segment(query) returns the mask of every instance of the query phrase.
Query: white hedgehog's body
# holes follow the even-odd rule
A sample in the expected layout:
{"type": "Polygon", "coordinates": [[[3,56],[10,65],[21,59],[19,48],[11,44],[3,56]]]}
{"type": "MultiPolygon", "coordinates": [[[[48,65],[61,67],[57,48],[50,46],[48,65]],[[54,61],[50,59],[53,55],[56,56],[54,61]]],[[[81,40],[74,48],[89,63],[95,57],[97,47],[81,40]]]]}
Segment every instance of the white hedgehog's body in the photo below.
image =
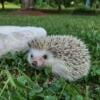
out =
{"type": "Polygon", "coordinates": [[[24,51],[28,49],[28,47],[27,43],[31,41],[32,40],[37,37],[37,38],[44,37],[48,34],[47,33],[45,29],[40,27],[24,26],[25,27],[19,26],[0,26],[0,57],[3,57],[1,56],[9,52],[13,53],[17,51],[21,51],[25,50],[24,51]]]}
{"type": "Polygon", "coordinates": [[[90,67],[90,58],[88,50],[83,42],[76,38],[71,36],[48,36],[45,38],[37,39],[32,41],[30,44],[31,48],[28,55],[28,59],[29,63],[39,69],[43,68],[43,66],[50,66],[52,68],[52,72],[70,81],[74,81],[81,78],[82,77],[87,75],[89,71],[90,67]]]}

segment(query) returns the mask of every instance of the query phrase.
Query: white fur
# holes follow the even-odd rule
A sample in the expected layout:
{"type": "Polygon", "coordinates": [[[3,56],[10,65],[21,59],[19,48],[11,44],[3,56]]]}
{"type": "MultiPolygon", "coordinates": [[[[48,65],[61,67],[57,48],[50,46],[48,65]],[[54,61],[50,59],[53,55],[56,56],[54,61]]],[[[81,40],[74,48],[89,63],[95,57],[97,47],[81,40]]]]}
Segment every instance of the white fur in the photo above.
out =
{"type": "Polygon", "coordinates": [[[18,51],[23,51],[24,49],[24,51],[28,49],[28,47],[27,43],[34,39],[34,38],[39,37],[37,38],[44,37],[48,34],[47,33],[46,30],[44,28],[40,27],[34,27],[28,26],[24,27],[18,26],[0,26],[0,57],[5,54],[9,52],[12,52],[10,53],[18,51]]]}

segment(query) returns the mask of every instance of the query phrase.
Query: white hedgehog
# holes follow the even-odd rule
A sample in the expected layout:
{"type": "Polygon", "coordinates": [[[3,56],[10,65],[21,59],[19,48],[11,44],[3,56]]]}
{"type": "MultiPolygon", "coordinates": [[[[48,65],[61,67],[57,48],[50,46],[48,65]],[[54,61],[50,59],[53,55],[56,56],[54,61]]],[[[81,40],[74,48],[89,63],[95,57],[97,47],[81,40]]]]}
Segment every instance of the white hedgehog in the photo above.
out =
{"type": "Polygon", "coordinates": [[[19,26],[0,26],[0,57],[3,57],[1,56],[9,52],[13,53],[17,51],[21,51],[25,50],[24,51],[28,49],[28,45],[27,44],[28,42],[33,40],[34,38],[39,37],[37,38],[41,37],[45,37],[47,34],[46,30],[44,28],[40,27],[24,26],[25,27],[19,26]]]}
{"type": "Polygon", "coordinates": [[[31,65],[37,69],[39,69],[50,66],[52,70],[52,73],[57,74],[57,75],[62,77],[70,81],[74,81],[81,78],[82,77],[87,75],[89,71],[90,67],[90,56],[88,50],[83,42],[76,38],[72,36],[47,36],[47,37],[39,39],[36,39],[34,40],[29,44],[31,48],[30,49],[28,55],[28,61],[31,65]]]}

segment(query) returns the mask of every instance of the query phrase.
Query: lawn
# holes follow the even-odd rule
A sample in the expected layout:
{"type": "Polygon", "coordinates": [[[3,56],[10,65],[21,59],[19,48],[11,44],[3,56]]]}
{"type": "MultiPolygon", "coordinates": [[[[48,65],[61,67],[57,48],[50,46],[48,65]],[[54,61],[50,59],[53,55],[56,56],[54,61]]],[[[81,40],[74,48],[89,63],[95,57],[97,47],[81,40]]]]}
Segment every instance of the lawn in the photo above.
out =
{"type": "Polygon", "coordinates": [[[25,25],[34,26],[39,26],[43,27],[48,31],[48,35],[72,35],[77,37],[84,41],[89,49],[91,57],[91,68],[90,72],[88,76],[79,80],[76,82],[70,82],[66,81],[63,79],[59,78],[59,79],[52,82],[52,84],[48,84],[48,79],[51,79],[51,72],[47,69],[40,71],[33,69],[28,65],[26,58],[27,55],[21,52],[13,55],[9,54],[0,59],[0,100],[100,100],[100,16],[90,16],[60,15],[49,15],[38,17],[40,16],[14,16],[8,15],[2,12],[1,14],[0,12],[0,25],[16,25],[27,26],[25,25]]]}
{"type": "MultiPolygon", "coordinates": [[[[20,5],[12,3],[5,2],[5,8],[8,9],[19,9],[20,7],[20,5]]],[[[2,8],[2,5],[0,3],[0,8],[2,8]]]]}

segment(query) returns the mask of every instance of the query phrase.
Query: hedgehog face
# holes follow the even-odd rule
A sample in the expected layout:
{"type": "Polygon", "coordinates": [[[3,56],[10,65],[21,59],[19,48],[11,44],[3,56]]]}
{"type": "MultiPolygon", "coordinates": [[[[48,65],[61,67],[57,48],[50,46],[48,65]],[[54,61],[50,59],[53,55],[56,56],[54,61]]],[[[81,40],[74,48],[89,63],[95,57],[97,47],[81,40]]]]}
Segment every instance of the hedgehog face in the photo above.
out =
{"type": "Polygon", "coordinates": [[[37,69],[41,69],[45,67],[43,66],[48,66],[49,64],[49,60],[53,58],[52,54],[49,52],[44,50],[34,49],[30,49],[29,53],[28,54],[28,61],[31,65],[32,66],[37,69]]]}

